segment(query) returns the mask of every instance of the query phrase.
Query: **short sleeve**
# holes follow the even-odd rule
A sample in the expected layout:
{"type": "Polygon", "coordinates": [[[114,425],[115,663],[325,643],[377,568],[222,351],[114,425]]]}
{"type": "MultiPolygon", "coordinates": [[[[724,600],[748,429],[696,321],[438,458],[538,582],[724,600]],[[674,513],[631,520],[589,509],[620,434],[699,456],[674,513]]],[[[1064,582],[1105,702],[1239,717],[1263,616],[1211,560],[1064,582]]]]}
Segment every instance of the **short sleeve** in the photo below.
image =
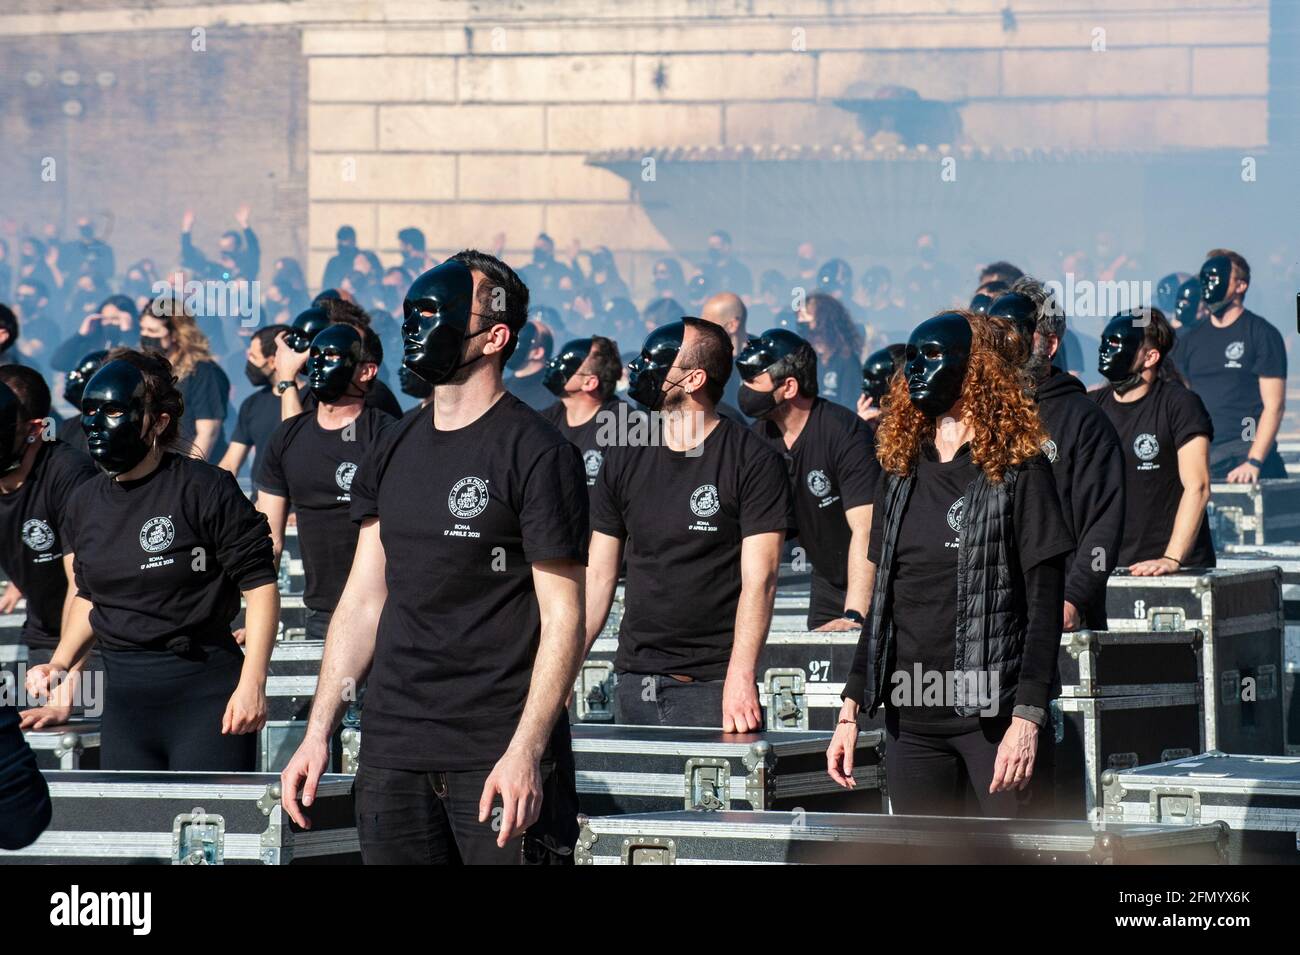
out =
{"type": "Polygon", "coordinates": [[[591,492],[590,501],[590,517],[592,530],[622,540],[627,538],[627,532],[623,514],[623,503],[620,491],[620,477],[624,462],[624,452],[618,448],[610,448],[605,455],[605,459],[591,492]]]}
{"type": "Polygon", "coordinates": [[[257,396],[257,392],[244,400],[239,409],[235,428],[230,440],[232,444],[242,444],[246,446],[252,446],[254,442],[251,434],[250,421],[253,403],[257,396]]]}
{"type": "Polygon", "coordinates": [[[210,362],[201,362],[195,366],[191,384],[186,397],[186,412],[191,420],[224,420],[227,412],[228,398],[228,381],[218,367],[210,362]]]}
{"type": "MultiPolygon", "coordinates": [[[[388,422],[377,432],[370,447],[363,456],[354,475],[349,492],[350,496],[349,517],[355,524],[362,524],[366,519],[379,517],[378,502],[379,491],[383,473],[391,456],[398,437],[413,425],[413,421],[403,420],[397,422],[388,422]]],[[[424,421],[423,416],[416,416],[414,421],[424,421]]]]}
{"type": "MultiPolygon", "coordinates": [[[[52,500],[66,502],[71,501],[74,492],[83,484],[99,476],[99,470],[88,456],[74,452],[62,455],[64,460],[61,467],[56,470],[52,484],[52,500]]],[[[68,507],[55,510],[54,517],[55,529],[64,544],[65,550],[69,549],[68,538],[64,525],[69,522],[68,515],[68,507]]]]}
{"type": "Polygon", "coordinates": [[[297,419],[292,418],[278,425],[268,441],[266,447],[258,450],[256,461],[256,473],[254,482],[259,491],[286,498],[290,497],[287,480],[283,468],[283,454],[290,430],[297,419]]]}
{"type": "Polygon", "coordinates": [[[224,470],[216,469],[218,473],[213,478],[212,487],[205,489],[205,529],[225,574],[233,580],[242,592],[277,581],[270,530],[266,516],[257,511],[240,489],[234,477],[224,470]]]}
{"type": "Polygon", "coordinates": [[[1254,357],[1250,371],[1261,378],[1285,378],[1287,374],[1287,358],[1283,339],[1279,331],[1266,319],[1255,316],[1255,346],[1253,350],[1254,357]]]}
{"type": "Polygon", "coordinates": [[[741,463],[740,486],[740,528],[742,538],[777,531],[786,533],[795,527],[790,481],[781,457],[756,435],[751,440],[740,445],[745,458],[741,463]]]}
{"type": "Polygon", "coordinates": [[[1013,509],[1021,567],[1025,571],[1056,556],[1074,551],[1075,543],[1068,526],[1065,522],[1051,469],[1045,458],[1039,456],[1024,465],[1019,472],[1015,486],[1013,509]]]}
{"type": "Polygon", "coordinates": [[[589,521],[586,475],[577,449],[566,441],[547,450],[536,460],[525,481],[519,517],[524,558],[530,563],[551,560],[575,560],[586,564],[589,521]]]}
{"type": "Polygon", "coordinates": [[[1203,436],[1213,441],[1214,433],[1212,420],[1200,396],[1187,388],[1170,388],[1171,399],[1168,408],[1169,422],[1175,448],[1179,449],[1196,437],[1203,436]]]}
{"type": "Polygon", "coordinates": [[[881,469],[877,459],[874,438],[869,427],[855,415],[852,429],[841,437],[836,450],[836,485],[839,489],[844,510],[873,504],[881,475],[881,469]]]}

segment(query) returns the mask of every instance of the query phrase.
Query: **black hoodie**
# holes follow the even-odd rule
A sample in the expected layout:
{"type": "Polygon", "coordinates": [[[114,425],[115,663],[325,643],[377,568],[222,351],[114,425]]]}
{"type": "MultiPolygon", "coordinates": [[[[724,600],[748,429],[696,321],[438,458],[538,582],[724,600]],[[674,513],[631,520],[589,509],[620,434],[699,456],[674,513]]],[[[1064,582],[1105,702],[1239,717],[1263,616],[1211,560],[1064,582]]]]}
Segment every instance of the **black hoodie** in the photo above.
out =
{"type": "Polygon", "coordinates": [[[1067,564],[1065,598],[1080,611],[1082,626],[1094,629],[1106,629],[1105,594],[1107,580],[1116,563],[1122,538],[1124,511],[1124,458],[1117,433],[1109,420],[1087,395],[1084,385],[1072,375],[1053,366],[1048,377],[1039,384],[1036,394],[1040,416],[1050,438],[1043,450],[1051,463],[1064,515],[1077,545],[1067,564]]]}

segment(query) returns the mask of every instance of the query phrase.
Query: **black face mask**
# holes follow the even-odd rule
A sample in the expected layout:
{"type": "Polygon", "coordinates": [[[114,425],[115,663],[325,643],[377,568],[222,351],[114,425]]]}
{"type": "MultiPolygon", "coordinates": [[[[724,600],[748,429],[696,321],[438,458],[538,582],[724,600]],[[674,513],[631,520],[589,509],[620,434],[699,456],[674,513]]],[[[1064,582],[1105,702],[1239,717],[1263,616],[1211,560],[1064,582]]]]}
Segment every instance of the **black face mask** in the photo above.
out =
{"type": "Polygon", "coordinates": [[[1202,297],[1210,312],[1216,315],[1222,314],[1230,304],[1230,294],[1232,263],[1226,256],[1216,256],[1206,261],[1200,271],[1199,279],[1202,289],[1202,297]]]}
{"type": "Polygon", "coordinates": [[[680,321],[657,328],[646,338],[640,355],[628,364],[628,396],[646,408],[653,411],[661,408],[666,395],[663,389],[665,382],[676,388],[680,382],[669,382],[667,376],[680,351],[684,337],[685,323],[680,321]]]}
{"type": "Polygon", "coordinates": [[[550,262],[554,256],[545,247],[535,247],[533,253],[533,262],[536,264],[545,264],[550,262]]]}
{"type": "Polygon", "coordinates": [[[165,354],[162,344],[164,338],[160,336],[154,336],[140,335],[140,346],[141,350],[158,352],[160,354],[165,354]]]}
{"type": "Polygon", "coordinates": [[[103,350],[90,353],[83,357],[73,369],[66,374],[65,381],[65,390],[63,394],[66,401],[75,407],[80,407],[86,384],[89,380],[101,366],[108,352],[103,350]]]}
{"type": "Polygon", "coordinates": [[[355,253],[356,249],[356,243],[340,241],[337,244],[337,249],[339,254],[355,253]]]}
{"type": "Polygon", "coordinates": [[[748,417],[753,418],[762,418],[767,416],[779,406],[782,402],[777,399],[775,388],[770,391],[759,391],[742,382],[738,391],[738,406],[740,411],[748,417]]]}
{"type": "Polygon", "coordinates": [[[412,285],[403,304],[403,364],[428,384],[437,385],[448,380],[462,366],[461,359],[467,341],[487,331],[467,335],[473,305],[473,278],[471,270],[459,261],[449,260],[425,272],[412,285]]]}
{"type": "Polygon", "coordinates": [[[739,390],[738,401],[741,411],[750,418],[768,416],[781,402],[775,396],[775,391],[790,375],[786,374],[779,379],[771,370],[799,353],[812,365],[812,375],[816,376],[816,353],[807,341],[798,335],[785,329],[775,327],[749,340],[735,361],[736,368],[744,383],[739,390]],[[772,391],[761,391],[748,385],[764,373],[771,375],[775,383],[772,391]]]}
{"type": "Polygon", "coordinates": [[[872,353],[864,363],[862,393],[877,403],[888,394],[896,368],[895,358],[888,347],[872,353]]]}
{"type": "Polygon", "coordinates": [[[1135,325],[1132,315],[1118,315],[1109,322],[1102,333],[1099,349],[1098,371],[1111,383],[1116,393],[1123,394],[1143,383],[1141,370],[1134,370],[1144,339],[1144,330],[1135,325]]]}
{"type": "Polygon", "coordinates": [[[544,387],[558,398],[563,398],[567,395],[566,386],[568,382],[578,371],[590,353],[593,339],[585,338],[571,341],[565,344],[559,353],[552,358],[543,372],[542,383],[544,387]]]}
{"type": "Polygon", "coordinates": [[[18,469],[22,463],[23,453],[27,444],[22,433],[23,416],[19,399],[8,386],[0,381],[0,475],[8,474],[18,469]]]}
{"type": "Polygon", "coordinates": [[[1199,279],[1194,277],[1183,283],[1178,290],[1173,313],[1177,321],[1184,326],[1194,325],[1200,320],[1199,307],[1202,297],[1201,285],[1199,279]]]}
{"type": "Polygon", "coordinates": [[[403,364],[398,371],[400,390],[404,393],[422,401],[432,394],[433,386],[416,375],[403,364]]]}
{"type": "Polygon", "coordinates": [[[916,408],[928,417],[936,419],[954,406],[960,398],[969,362],[973,336],[970,324],[963,316],[955,313],[944,313],[925,321],[914,330],[908,341],[905,366],[910,400],[916,408]]]}
{"type": "Polygon", "coordinates": [[[94,239],[94,227],[90,223],[79,227],[79,233],[83,239],[88,241],[94,239]]]}
{"type": "Polygon", "coordinates": [[[349,394],[356,368],[362,361],[363,342],[356,328],[345,324],[333,324],[316,335],[311,344],[310,355],[304,367],[309,388],[318,401],[325,404],[332,404],[349,394]]]}
{"type": "Polygon", "coordinates": [[[271,377],[264,369],[249,360],[246,363],[244,371],[247,379],[253,387],[260,388],[271,384],[271,377]]]}
{"type": "Polygon", "coordinates": [[[289,331],[284,337],[284,341],[293,351],[301,353],[308,351],[314,337],[330,325],[330,320],[324,308],[313,306],[298,314],[295,318],[289,331]]]}
{"type": "Polygon", "coordinates": [[[126,361],[119,359],[106,363],[87,383],[82,401],[82,426],[91,456],[106,473],[113,475],[124,473],[136,467],[150,451],[152,444],[144,438],[145,409],[144,404],[145,381],[140,371],[126,361]]]}
{"type": "Polygon", "coordinates": [[[1186,278],[1185,274],[1177,273],[1172,273],[1160,279],[1156,286],[1155,295],[1155,305],[1163,312],[1167,314],[1172,312],[1176,304],[1179,288],[1186,278]]]}

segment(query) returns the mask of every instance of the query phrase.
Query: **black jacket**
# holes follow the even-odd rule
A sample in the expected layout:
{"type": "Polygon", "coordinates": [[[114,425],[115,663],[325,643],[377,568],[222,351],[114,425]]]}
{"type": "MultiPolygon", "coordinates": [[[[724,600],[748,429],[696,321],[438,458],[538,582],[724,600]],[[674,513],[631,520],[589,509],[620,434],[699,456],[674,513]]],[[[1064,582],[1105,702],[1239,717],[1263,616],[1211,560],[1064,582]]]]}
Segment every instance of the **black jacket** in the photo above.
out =
{"type": "Polygon", "coordinates": [[[1053,367],[1049,376],[1038,387],[1036,395],[1040,416],[1050,438],[1043,450],[1051,464],[1063,513],[1077,546],[1067,563],[1064,597],[1080,611],[1084,628],[1106,629],[1105,596],[1107,581],[1115,566],[1121,545],[1125,509],[1124,490],[1124,457],[1118,435],[1104,412],[1088,397],[1084,385],[1071,374],[1053,367]]]}

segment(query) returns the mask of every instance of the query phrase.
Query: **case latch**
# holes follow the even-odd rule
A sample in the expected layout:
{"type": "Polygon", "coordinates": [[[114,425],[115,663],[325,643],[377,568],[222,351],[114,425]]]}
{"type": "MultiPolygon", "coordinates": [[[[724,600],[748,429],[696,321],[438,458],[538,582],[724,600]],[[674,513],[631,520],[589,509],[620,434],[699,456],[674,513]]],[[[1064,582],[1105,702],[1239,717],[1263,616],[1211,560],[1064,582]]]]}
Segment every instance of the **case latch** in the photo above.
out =
{"type": "Polygon", "coordinates": [[[611,661],[603,660],[589,660],[583,663],[576,682],[574,695],[578,719],[584,722],[613,722],[613,711],[614,669],[611,661]]]}
{"type": "Polygon", "coordinates": [[[220,865],[224,863],[224,837],[225,827],[224,818],[220,815],[206,813],[201,807],[196,807],[192,812],[179,814],[174,818],[171,863],[175,865],[220,865]]]}
{"type": "Polygon", "coordinates": [[[768,730],[805,730],[809,727],[804,674],[800,669],[774,669],[765,670],[764,681],[767,698],[768,730]]]}
{"type": "Polygon", "coordinates": [[[1150,794],[1150,819],[1153,823],[1183,825],[1199,824],[1201,813],[1200,795],[1195,789],[1170,787],[1154,787],[1150,794]]]}
{"type": "Polygon", "coordinates": [[[686,760],[685,769],[685,809],[690,810],[704,810],[709,811],[730,809],[730,791],[731,769],[730,763],[726,759],[697,757],[686,760]]]}
{"type": "Polygon", "coordinates": [[[670,838],[650,837],[642,837],[635,839],[624,839],[621,851],[622,865],[672,865],[676,863],[676,853],[675,840],[670,838]]]}

